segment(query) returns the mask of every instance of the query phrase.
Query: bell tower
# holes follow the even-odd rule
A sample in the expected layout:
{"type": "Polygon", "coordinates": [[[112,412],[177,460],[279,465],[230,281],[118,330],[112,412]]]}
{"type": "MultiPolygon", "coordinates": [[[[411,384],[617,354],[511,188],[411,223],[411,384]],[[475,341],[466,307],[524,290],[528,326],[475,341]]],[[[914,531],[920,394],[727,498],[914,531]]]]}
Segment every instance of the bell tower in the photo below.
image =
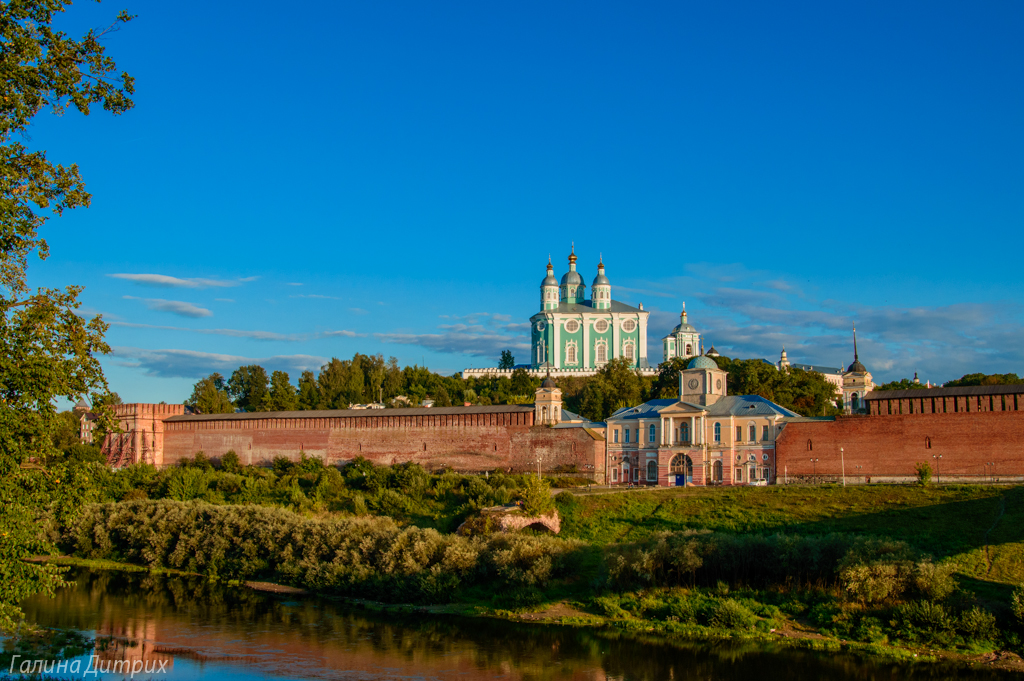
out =
{"type": "Polygon", "coordinates": [[[555,425],[561,421],[562,393],[549,374],[542,383],[541,387],[535,392],[535,416],[534,425],[555,425]]]}

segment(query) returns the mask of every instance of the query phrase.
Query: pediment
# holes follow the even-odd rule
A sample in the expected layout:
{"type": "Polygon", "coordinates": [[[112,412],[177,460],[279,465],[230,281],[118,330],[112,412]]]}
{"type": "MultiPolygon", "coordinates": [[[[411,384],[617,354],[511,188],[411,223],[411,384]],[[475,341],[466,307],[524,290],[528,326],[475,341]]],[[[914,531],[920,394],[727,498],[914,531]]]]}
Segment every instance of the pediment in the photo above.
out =
{"type": "Polygon", "coordinates": [[[663,416],[684,415],[698,415],[707,410],[704,407],[681,401],[660,410],[659,414],[663,416]]]}

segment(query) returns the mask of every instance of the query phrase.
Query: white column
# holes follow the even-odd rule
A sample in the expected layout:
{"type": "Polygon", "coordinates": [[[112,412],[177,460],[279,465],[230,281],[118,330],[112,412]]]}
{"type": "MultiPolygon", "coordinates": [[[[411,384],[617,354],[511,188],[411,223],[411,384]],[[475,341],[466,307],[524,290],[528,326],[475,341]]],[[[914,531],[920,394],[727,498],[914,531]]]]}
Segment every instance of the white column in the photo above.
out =
{"type": "Polygon", "coordinates": [[[589,352],[589,327],[591,320],[585,316],[582,318],[583,332],[582,336],[583,340],[582,357],[582,368],[586,369],[591,368],[589,352]]]}
{"type": "Polygon", "coordinates": [[[638,321],[639,329],[638,367],[641,365],[640,359],[646,360],[647,356],[647,314],[642,313],[638,321]]]}
{"type": "Polygon", "coordinates": [[[608,359],[618,358],[619,356],[620,336],[619,319],[618,315],[612,315],[613,333],[612,352],[608,359]]]}
{"type": "Polygon", "coordinates": [[[666,419],[662,418],[661,421],[661,432],[660,443],[663,447],[666,443],[666,419]]]}
{"type": "Polygon", "coordinates": [[[556,317],[552,322],[554,329],[554,335],[553,333],[554,340],[553,347],[550,352],[553,354],[553,359],[550,360],[555,368],[560,368],[560,352],[561,348],[560,341],[560,319],[556,317]]]}

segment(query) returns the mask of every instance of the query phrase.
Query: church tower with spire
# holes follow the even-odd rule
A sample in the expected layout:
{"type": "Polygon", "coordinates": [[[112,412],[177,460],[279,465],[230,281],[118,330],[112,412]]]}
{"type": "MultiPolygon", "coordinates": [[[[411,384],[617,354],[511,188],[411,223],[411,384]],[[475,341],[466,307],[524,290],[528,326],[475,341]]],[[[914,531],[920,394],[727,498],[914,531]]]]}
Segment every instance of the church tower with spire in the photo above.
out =
{"type": "Polygon", "coordinates": [[[585,285],[581,276],[576,269],[577,257],[574,252],[574,244],[571,253],[568,259],[569,265],[569,271],[562,277],[560,289],[560,301],[571,305],[583,303],[585,297],[585,285]]]}
{"type": "Polygon", "coordinates": [[[611,308],[611,289],[610,282],[605,274],[605,269],[603,263],[603,256],[599,261],[597,276],[594,278],[591,289],[592,293],[592,305],[595,310],[606,310],[611,308]]]}
{"type": "Polygon", "coordinates": [[[553,266],[549,255],[549,260],[547,266],[547,273],[540,286],[541,292],[541,311],[557,309],[559,302],[559,287],[557,279],[553,276],[553,266]]]}
{"type": "Polygon", "coordinates": [[[865,413],[866,409],[864,399],[865,395],[875,387],[871,375],[863,364],[859,360],[857,345],[856,329],[854,324],[853,331],[854,361],[849,366],[842,378],[843,404],[844,412],[848,414],[865,413]]]}

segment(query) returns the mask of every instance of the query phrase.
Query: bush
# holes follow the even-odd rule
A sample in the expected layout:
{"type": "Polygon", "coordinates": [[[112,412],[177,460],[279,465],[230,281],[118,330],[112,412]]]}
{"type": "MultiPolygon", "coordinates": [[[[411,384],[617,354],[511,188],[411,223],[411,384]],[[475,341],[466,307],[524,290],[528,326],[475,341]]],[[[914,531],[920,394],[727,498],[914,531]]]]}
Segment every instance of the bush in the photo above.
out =
{"type": "Polygon", "coordinates": [[[571,506],[577,503],[576,497],[571,492],[563,491],[557,494],[554,498],[557,505],[562,506],[571,506]]]}
{"type": "Polygon", "coordinates": [[[996,624],[996,617],[986,610],[975,606],[969,610],[962,613],[956,622],[956,628],[966,643],[975,643],[990,644],[998,639],[999,634],[996,624]]]}
{"type": "Polygon", "coordinates": [[[527,476],[520,490],[523,512],[529,516],[537,516],[545,514],[555,507],[550,492],[550,488],[547,482],[532,476],[527,476]]]}
{"type": "Polygon", "coordinates": [[[737,630],[752,629],[756,624],[758,620],[757,616],[742,604],[733,599],[720,600],[709,625],[716,628],[737,630]]]}
{"type": "Polygon", "coordinates": [[[932,470],[930,465],[925,462],[916,463],[916,468],[918,483],[923,486],[927,486],[931,483],[932,475],[932,470]]]}
{"type": "Polygon", "coordinates": [[[239,473],[241,470],[241,465],[240,460],[237,454],[234,450],[230,450],[221,457],[219,462],[221,470],[222,470],[228,473],[239,473]]]}
{"type": "Polygon", "coordinates": [[[944,643],[948,641],[956,623],[956,621],[941,604],[928,601],[915,601],[898,607],[895,612],[895,619],[896,633],[902,639],[913,642],[944,643]]]}
{"type": "Polygon", "coordinates": [[[1011,596],[1010,607],[1018,625],[1020,626],[1024,626],[1024,585],[1014,590],[1011,596]]]}

